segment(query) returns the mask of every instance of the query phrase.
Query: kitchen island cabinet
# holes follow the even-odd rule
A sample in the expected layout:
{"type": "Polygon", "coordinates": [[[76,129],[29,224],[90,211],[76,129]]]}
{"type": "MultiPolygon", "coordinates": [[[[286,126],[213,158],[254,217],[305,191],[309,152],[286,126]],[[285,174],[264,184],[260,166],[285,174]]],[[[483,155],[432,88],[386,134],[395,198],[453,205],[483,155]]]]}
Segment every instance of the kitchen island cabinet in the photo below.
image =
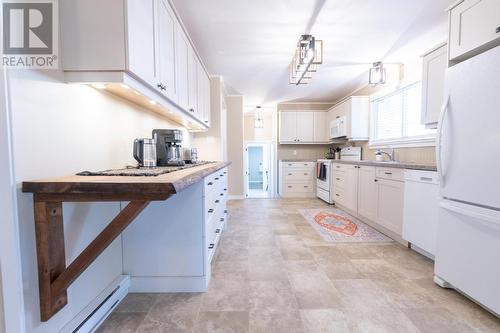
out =
{"type": "MultiPolygon", "coordinates": [[[[202,165],[157,176],[73,176],[23,182],[23,192],[33,193],[38,265],[41,321],[47,321],[68,303],[67,289],[110,244],[117,237],[137,218],[136,222],[124,236],[124,262],[129,270],[138,276],[158,277],[183,272],[174,282],[164,283],[157,280],[150,287],[156,290],[171,291],[205,291],[210,277],[210,261],[213,257],[224,224],[226,211],[225,206],[227,195],[227,161],[202,165]],[[82,252],[71,264],[66,264],[63,223],[63,202],[97,202],[100,201],[120,201],[125,203],[120,212],[108,225],[82,252]],[[192,261],[192,267],[171,268],[192,261]],[[175,261],[169,260],[169,250],[175,253],[175,261]],[[139,236],[149,232],[149,238],[139,240],[139,236]],[[176,243],[165,242],[167,236],[171,239],[176,239],[176,243]],[[130,240],[131,246],[125,244],[126,240],[130,240]],[[138,260],[142,266],[133,264],[138,260]],[[144,230],[138,225],[145,224],[144,230]],[[151,204],[151,210],[145,209],[151,204]]],[[[131,290],[135,288],[133,275],[131,290]]]]}

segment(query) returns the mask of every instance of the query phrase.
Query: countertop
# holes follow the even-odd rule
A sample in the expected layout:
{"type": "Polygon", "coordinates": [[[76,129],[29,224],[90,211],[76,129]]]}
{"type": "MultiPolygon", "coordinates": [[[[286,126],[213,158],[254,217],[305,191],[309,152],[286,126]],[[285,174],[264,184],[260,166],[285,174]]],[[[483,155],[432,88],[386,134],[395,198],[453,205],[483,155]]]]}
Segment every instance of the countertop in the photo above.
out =
{"type": "Polygon", "coordinates": [[[119,200],[145,199],[154,200],[164,200],[172,195],[177,193],[189,186],[202,180],[207,176],[229,165],[231,162],[215,162],[152,177],[140,176],[79,176],[75,175],[23,182],[22,187],[23,192],[33,193],[39,196],[48,195],[72,196],[72,198],[78,201],[79,196],[91,195],[97,198],[111,201],[117,198],[123,198],[119,200]]]}
{"type": "Polygon", "coordinates": [[[316,159],[283,159],[279,161],[286,162],[315,162],[318,160],[316,159]]]}
{"type": "Polygon", "coordinates": [[[334,163],[347,164],[363,165],[372,166],[385,167],[405,169],[409,169],[427,171],[437,171],[436,165],[424,164],[415,163],[397,162],[381,162],[366,160],[356,161],[336,160],[332,160],[334,163]]]}

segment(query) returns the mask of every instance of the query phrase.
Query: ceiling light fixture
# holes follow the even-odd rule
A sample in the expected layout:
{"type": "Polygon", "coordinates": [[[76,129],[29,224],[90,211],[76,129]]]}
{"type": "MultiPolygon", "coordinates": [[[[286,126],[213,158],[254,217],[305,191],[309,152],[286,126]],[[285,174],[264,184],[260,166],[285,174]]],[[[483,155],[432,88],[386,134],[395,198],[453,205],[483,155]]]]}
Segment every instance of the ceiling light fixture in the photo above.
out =
{"type": "Polygon", "coordinates": [[[381,84],[385,84],[386,82],[386,70],[383,66],[383,63],[379,61],[380,62],[377,62],[373,63],[373,67],[369,69],[369,84],[374,87],[381,84]]]}
{"type": "Polygon", "coordinates": [[[322,40],[317,40],[313,35],[302,35],[299,39],[295,53],[290,65],[290,69],[289,83],[297,85],[302,84],[306,84],[310,82],[312,78],[312,73],[317,71],[317,66],[323,63],[323,44],[322,40]]]}
{"type": "Polygon", "coordinates": [[[255,123],[254,127],[257,128],[262,128],[264,127],[264,123],[263,119],[261,106],[256,106],[256,110],[255,123]]]}

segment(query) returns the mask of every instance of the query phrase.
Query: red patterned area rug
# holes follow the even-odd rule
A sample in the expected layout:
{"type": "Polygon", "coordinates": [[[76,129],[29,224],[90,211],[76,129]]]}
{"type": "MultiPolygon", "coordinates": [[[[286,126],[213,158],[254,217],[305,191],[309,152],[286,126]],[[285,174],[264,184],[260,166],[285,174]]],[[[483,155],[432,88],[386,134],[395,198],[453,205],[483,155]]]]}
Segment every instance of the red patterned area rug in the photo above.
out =
{"type": "Polygon", "coordinates": [[[300,213],[325,240],[331,242],[390,242],[393,240],[383,234],[339,209],[299,209],[300,213]]]}

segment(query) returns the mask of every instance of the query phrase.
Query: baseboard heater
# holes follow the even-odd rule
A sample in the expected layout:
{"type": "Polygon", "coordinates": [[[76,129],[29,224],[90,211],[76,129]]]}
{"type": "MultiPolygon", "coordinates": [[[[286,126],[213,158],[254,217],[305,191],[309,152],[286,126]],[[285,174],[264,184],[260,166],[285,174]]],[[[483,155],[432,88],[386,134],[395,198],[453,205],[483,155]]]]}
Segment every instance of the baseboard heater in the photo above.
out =
{"type": "Polygon", "coordinates": [[[93,301],[83,310],[64,328],[59,333],[94,333],[99,327],[129,292],[130,280],[129,276],[120,276],[111,284],[93,301]]]}

